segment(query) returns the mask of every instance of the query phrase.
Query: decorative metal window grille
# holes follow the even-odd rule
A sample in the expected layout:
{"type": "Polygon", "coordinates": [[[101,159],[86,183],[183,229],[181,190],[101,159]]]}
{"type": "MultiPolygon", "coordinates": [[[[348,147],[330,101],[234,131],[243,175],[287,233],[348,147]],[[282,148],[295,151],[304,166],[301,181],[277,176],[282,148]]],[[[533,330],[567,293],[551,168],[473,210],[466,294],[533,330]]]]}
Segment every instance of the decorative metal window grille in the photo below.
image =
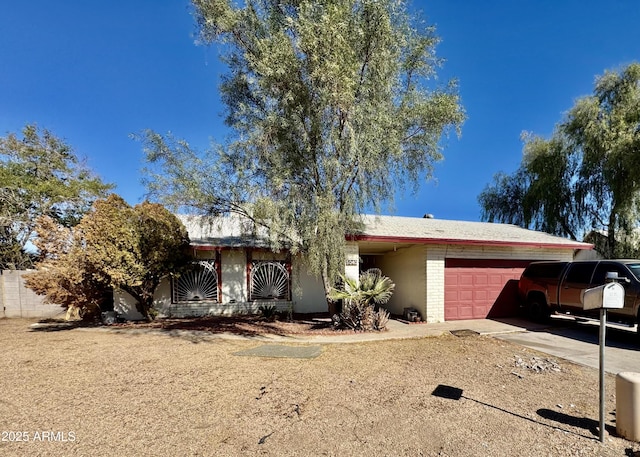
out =
{"type": "Polygon", "coordinates": [[[269,299],[290,300],[290,273],[283,262],[273,261],[254,261],[251,263],[250,286],[250,300],[269,299]]]}
{"type": "Polygon", "coordinates": [[[183,303],[203,301],[218,302],[218,274],[215,261],[197,261],[192,264],[192,268],[173,280],[173,303],[183,303]]]}

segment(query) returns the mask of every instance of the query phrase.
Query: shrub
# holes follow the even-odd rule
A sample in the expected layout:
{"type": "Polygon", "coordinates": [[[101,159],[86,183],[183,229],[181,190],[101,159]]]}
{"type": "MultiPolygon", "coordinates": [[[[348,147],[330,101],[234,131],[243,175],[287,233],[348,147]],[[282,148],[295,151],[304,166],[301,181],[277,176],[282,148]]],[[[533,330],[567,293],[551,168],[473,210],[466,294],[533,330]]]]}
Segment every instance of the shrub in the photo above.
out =
{"type": "Polygon", "coordinates": [[[265,319],[270,320],[275,320],[278,315],[278,311],[276,307],[273,305],[261,305],[258,310],[260,315],[265,319]]]}
{"type": "Polygon", "coordinates": [[[376,312],[374,313],[373,318],[373,323],[374,329],[380,331],[385,330],[389,320],[390,314],[386,309],[381,308],[376,312]]]}
{"type": "Polygon", "coordinates": [[[385,309],[380,309],[379,305],[387,303],[393,292],[395,285],[388,277],[382,275],[380,269],[370,269],[360,275],[359,281],[342,276],[342,285],[339,289],[333,288],[328,295],[329,300],[343,300],[342,312],[332,317],[334,328],[349,328],[355,330],[384,330],[388,322],[389,314],[385,309]]]}
{"type": "Polygon", "coordinates": [[[346,302],[343,306],[342,312],[338,315],[340,324],[338,327],[346,327],[355,330],[369,330],[373,329],[374,313],[372,306],[356,301],[346,302]]]}

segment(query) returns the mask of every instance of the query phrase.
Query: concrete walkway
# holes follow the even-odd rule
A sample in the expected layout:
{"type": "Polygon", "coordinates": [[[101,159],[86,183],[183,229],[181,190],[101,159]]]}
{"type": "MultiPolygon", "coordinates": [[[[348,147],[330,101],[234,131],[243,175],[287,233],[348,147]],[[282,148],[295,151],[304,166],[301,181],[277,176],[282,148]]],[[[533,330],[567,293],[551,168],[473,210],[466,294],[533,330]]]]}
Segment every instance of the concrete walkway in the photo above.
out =
{"type": "MultiPolygon", "coordinates": [[[[497,338],[530,348],[595,369],[599,369],[599,324],[592,322],[577,322],[554,319],[554,325],[548,327],[541,331],[536,331],[496,335],[497,338]]],[[[614,325],[607,325],[607,332],[605,352],[605,371],[612,374],[627,371],[640,373],[640,352],[638,347],[637,336],[634,328],[626,328],[614,325]]]]}
{"type": "MultiPolygon", "coordinates": [[[[268,345],[287,343],[313,345],[351,343],[416,338],[435,337],[445,334],[457,332],[488,335],[583,365],[597,369],[599,365],[597,332],[597,328],[589,324],[577,324],[572,320],[558,318],[547,324],[537,324],[521,318],[506,318],[502,319],[487,319],[452,321],[441,323],[430,323],[408,324],[395,320],[389,321],[387,332],[348,333],[311,336],[307,335],[293,336],[271,335],[249,336],[251,337],[227,334],[218,334],[213,337],[228,339],[248,339],[268,345]]],[[[614,328],[607,340],[605,371],[614,374],[623,371],[640,372],[640,353],[635,342],[633,330],[620,331],[614,328]]]]}

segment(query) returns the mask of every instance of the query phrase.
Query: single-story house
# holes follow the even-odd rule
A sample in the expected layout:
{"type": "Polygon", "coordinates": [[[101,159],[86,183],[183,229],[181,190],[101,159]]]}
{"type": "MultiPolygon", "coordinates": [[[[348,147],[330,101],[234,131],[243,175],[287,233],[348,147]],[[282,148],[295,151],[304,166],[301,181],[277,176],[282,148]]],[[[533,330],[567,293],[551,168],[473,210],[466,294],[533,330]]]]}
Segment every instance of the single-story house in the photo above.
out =
{"type": "MultiPolygon", "coordinates": [[[[394,295],[386,307],[392,314],[402,315],[405,308],[414,308],[426,322],[481,318],[509,314],[515,305],[515,281],[530,262],[538,260],[573,260],[576,251],[592,249],[592,245],[506,224],[389,216],[365,216],[363,230],[346,238],[345,276],[355,277],[368,268],[377,267],[396,284],[394,295]]],[[[261,305],[270,305],[300,313],[326,312],[327,305],[321,280],[307,270],[302,255],[293,255],[286,251],[273,252],[260,232],[234,218],[213,219],[193,216],[179,216],[189,231],[195,261],[192,270],[178,277],[166,279],[156,291],[156,307],[162,315],[175,316],[256,312],[261,305]]],[[[121,291],[114,296],[115,310],[132,318],[136,317],[131,297],[121,291]]]]}

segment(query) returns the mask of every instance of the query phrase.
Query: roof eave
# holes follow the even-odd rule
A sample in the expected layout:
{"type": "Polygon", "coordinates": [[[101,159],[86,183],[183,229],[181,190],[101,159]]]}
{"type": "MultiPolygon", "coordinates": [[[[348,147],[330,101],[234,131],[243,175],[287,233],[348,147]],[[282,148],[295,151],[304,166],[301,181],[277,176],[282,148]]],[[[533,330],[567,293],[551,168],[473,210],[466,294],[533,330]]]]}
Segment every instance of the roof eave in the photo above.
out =
{"type": "Polygon", "coordinates": [[[366,241],[377,242],[400,243],[427,244],[446,244],[482,246],[509,247],[519,247],[577,249],[582,249],[589,250],[594,248],[592,244],[577,242],[560,243],[546,242],[522,241],[490,240],[475,240],[448,238],[428,238],[372,235],[352,235],[347,238],[352,241],[366,241]]]}

